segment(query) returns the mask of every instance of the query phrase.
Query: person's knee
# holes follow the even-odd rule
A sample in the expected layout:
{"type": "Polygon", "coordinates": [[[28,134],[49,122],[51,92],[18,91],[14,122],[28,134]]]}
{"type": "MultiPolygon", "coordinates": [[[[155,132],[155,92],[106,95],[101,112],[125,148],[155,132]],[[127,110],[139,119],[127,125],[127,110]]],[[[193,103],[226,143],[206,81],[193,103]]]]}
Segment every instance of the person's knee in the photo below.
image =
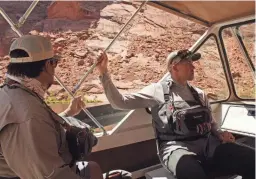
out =
{"type": "Polygon", "coordinates": [[[200,161],[198,161],[194,155],[186,155],[182,156],[177,164],[176,169],[176,175],[177,179],[207,179],[206,173],[201,165],[200,161]]]}
{"type": "Polygon", "coordinates": [[[102,172],[101,168],[99,164],[93,161],[89,161],[88,163],[89,171],[90,169],[90,174],[92,179],[101,179],[103,178],[102,173],[102,172]]]}

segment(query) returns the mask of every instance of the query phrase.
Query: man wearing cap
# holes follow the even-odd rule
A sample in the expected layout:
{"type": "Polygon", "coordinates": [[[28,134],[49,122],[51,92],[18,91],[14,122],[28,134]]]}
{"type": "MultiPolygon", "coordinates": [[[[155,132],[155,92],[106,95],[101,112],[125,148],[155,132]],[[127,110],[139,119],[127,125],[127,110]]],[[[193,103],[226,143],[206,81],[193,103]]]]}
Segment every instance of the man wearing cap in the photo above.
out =
{"type": "Polygon", "coordinates": [[[205,179],[216,176],[239,175],[243,176],[243,179],[255,179],[255,151],[250,148],[235,144],[235,139],[233,135],[226,131],[222,131],[218,128],[217,124],[213,118],[211,112],[211,108],[206,95],[203,91],[190,85],[188,82],[194,79],[194,67],[193,62],[199,60],[201,56],[199,53],[193,53],[188,50],[179,50],[171,53],[167,59],[167,66],[170,76],[162,82],[158,83],[154,83],[146,87],[139,92],[123,95],[122,96],[112,82],[107,68],[108,58],[104,53],[97,67],[100,73],[100,79],[104,88],[106,96],[113,107],[119,109],[151,108],[153,123],[159,143],[160,157],[161,161],[165,167],[179,179],[205,179]]]}
{"type": "MultiPolygon", "coordinates": [[[[56,179],[76,179],[87,178],[102,179],[102,173],[98,164],[94,162],[84,162],[79,164],[79,175],[74,171],[76,164],[71,168],[70,164],[72,157],[69,151],[65,135],[65,130],[56,119],[63,119],[56,115],[54,116],[53,112],[46,110],[47,105],[42,102],[47,89],[53,84],[55,70],[58,61],[54,55],[53,49],[50,41],[44,37],[32,35],[28,35],[19,38],[14,41],[10,48],[10,62],[8,66],[5,83],[0,89],[0,178],[43,179],[43,178],[56,179]]],[[[64,117],[73,116],[79,113],[84,104],[80,97],[76,97],[65,111],[60,114],[64,117]]]]}

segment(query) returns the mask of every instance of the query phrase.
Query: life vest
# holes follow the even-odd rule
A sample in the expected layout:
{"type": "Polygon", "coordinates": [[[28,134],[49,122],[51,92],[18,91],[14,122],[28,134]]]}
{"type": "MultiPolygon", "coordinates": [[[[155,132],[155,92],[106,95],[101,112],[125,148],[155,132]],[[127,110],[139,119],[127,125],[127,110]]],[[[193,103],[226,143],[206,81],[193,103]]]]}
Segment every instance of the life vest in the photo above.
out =
{"type": "Polygon", "coordinates": [[[189,88],[196,102],[188,101],[183,100],[178,102],[178,105],[174,100],[173,95],[170,89],[171,89],[172,85],[172,80],[169,81],[161,82],[162,88],[163,86],[164,98],[165,102],[162,104],[156,106],[151,109],[151,113],[153,118],[154,126],[156,129],[157,137],[161,140],[165,141],[188,140],[192,140],[204,136],[210,132],[211,128],[211,112],[201,101],[198,93],[195,88],[189,85],[189,88]]]}

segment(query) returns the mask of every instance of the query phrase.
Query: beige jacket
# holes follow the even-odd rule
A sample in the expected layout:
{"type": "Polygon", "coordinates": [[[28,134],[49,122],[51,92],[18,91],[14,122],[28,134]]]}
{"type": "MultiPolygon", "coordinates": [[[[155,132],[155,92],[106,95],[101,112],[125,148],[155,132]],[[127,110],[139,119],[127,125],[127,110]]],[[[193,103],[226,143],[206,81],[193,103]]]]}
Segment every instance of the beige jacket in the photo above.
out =
{"type": "Polygon", "coordinates": [[[41,179],[45,178],[54,179],[81,179],[70,168],[67,164],[71,161],[71,155],[68,150],[64,129],[56,122],[47,110],[46,110],[38,99],[20,88],[10,89],[6,85],[4,88],[0,88],[0,177],[13,177],[18,176],[22,179],[41,179]]]}

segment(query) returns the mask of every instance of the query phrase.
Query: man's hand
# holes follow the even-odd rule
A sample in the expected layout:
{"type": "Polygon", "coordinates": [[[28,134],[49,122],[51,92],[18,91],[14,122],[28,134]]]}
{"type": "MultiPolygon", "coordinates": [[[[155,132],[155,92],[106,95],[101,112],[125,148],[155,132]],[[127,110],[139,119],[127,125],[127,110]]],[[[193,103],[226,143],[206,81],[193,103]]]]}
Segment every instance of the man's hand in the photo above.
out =
{"type": "Polygon", "coordinates": [[[220,132],[218,136],[220,140],[224,143],[231,143],[235,142],[235,138],[231,133],[227,131],[222,131],[224,132],[220,132]]]}
{"type": "Polygon", "coordinates": [[[78,114],[79,114],[83,107],[85,107],[85,103],[82,101],[82,97],[80,96],[76,97],[71,101],[71,102],[68,107],[64,112],[68,118],[68,116],[74,116],[78,114]]]}
{"type": "Polygon", "coordinates": [[[103,75],[106,71],[107,73],[108,65],[108,58],[105,52],[100,52],[98,60],[97,69],[99,70],[100,74],[101,75],[103,75]]]}

